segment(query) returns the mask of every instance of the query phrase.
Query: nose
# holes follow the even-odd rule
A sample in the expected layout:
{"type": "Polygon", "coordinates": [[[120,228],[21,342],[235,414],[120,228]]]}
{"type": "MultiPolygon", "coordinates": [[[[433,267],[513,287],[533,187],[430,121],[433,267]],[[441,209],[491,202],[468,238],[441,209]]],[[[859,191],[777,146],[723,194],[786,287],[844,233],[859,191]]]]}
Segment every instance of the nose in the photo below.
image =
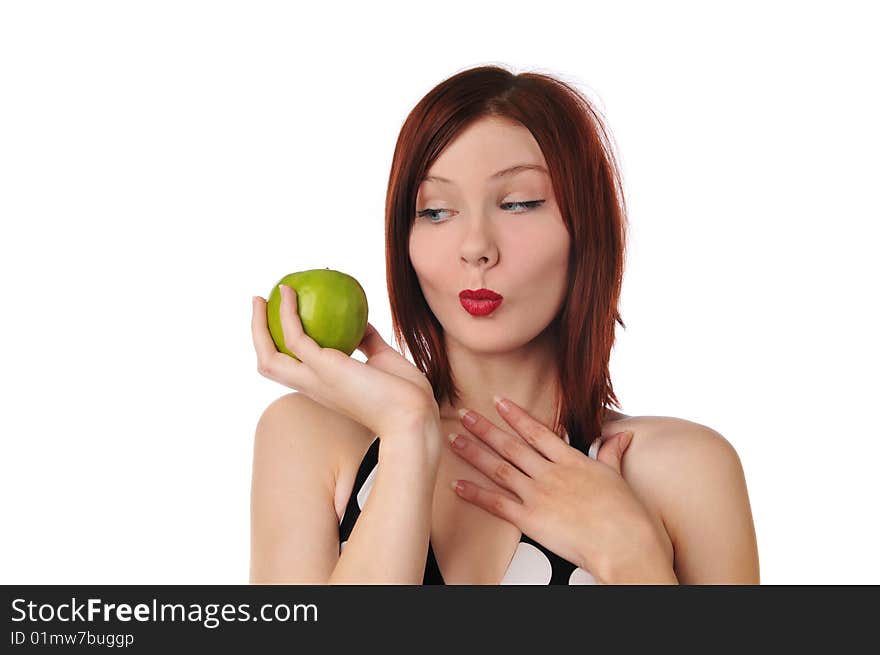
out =
{"type": "Polygon", "coordinates": [[[470,264],[478,264],[484,266],[496,260],[498,256],[497,246],[488,226],[488,219],[475,220],[473,225],[468,231],[461,245],[462,260],[470,264]]]}

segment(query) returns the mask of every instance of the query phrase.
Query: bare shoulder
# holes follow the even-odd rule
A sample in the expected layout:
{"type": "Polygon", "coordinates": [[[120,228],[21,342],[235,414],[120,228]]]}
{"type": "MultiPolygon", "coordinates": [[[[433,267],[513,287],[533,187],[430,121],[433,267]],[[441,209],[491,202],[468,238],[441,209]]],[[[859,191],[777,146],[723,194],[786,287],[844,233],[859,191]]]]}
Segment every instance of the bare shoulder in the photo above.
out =
{"type": "Polygon", "coordinates": [[[634,452],[638,444],[639,451],[646,452],[648,448],[660,451],[668,451],[676,446],[685,447],[689,445],[725,448],[733,451],[733,447],[727,439],[711,427],[682,418],[663,416],[628,416],[620,414],[612,414],[610,419],[603,427],[602,436],[607,437],[622,431],[632,430],[635,438],[626,453],[634,452]]]}
{"type": "Polygon", "coordinates": [[[339,555],[336,484],[344,454],[354,448],[359,432],[356,423],[329,410],[299,392],[284,395],[269,404],[259,418],[254,435],[253,470],[251,489],[251,583],[324,584],[331,574],[339,555]]]}
{"type": "Polygon", "coordinates": [[[739,458],[732,444],[722,435],[715,430],[699,423],[681,418],[662,416],[632,416],[610,421],[603,426],[602,437],[608,437],[622,431],[631,430],[633,434],[632,442],[625,452],[621,467],[622,476],[632,484],[636,484],[651,496],[652,501],[660,502],[676,491],[676,483],[689,475],[696,474],[710,464],[725,462],[729,465],[739,464],[739,458]]]}
{"type": "Polygon", "coordinates": [[[674,548],[677,574],[684,584],[701,584],[707,580],[736,580],[752,582],[758,578],[756,540],[743,468],[737,450],[722,434],[708,426],[681,418],[661,416],[638,416],[609,422],[603,429],[603,437],[625,430],[633,430],[633,439],[621,462],[621,474],[639,498],[659,515],[674,548]]]}
{"type": "MultiPolygon", "coordinates": [[[[295,446],[296,450],[308,449],[312,461],[323,464],[329,476],[327,482],[334,494],[335,507],[340,518],[347,499],[346,484],[349,491],[353,485],[357,468],[363,455],[375,436],[370,430],[358,422],[315,401],[305,394],[294,391],[278,398],[269,405],[261,418],[272,415],[274,420],[290,423],[292,434],[295,424],[307,424],[308,428],[297,430],[298,442],[295,446]]],[[[295,447],[288,443],[279,443],[277,447],[284,448],[295,447]]]]}

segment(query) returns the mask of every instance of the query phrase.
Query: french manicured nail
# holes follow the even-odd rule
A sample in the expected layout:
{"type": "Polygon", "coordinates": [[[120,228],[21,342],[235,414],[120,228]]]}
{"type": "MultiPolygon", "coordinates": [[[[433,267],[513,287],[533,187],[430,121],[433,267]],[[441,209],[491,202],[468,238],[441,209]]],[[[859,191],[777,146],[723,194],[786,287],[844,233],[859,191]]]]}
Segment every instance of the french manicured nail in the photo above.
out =
{"type": "Polygon", "coordinates": [[[463,422],[467,425],[472,425],[476,423],[477,419],[476,415],[472,412],[465,408],[460,408],[458,412],[463,422]]]}
{"type": "Polygon", "coordinates": [[[459,482],[458,480],[452,480],[451,485],[452,489],[456,492],[460,492],[463,488],[463,487],[459,482]]]}
{"type": "Polygon", "coordinates": [[[448,438],[453,447],[457,449],[461,449],[465,444],[464,439],[458,435],[454,433],[449,433],[448,438]]]}
{"type": "Polygon", "coordinates": [[[493,399],[500,411],[507,412],[510,408],[508,403],[502,398],[497,394],[493,395],[493,399]]]}

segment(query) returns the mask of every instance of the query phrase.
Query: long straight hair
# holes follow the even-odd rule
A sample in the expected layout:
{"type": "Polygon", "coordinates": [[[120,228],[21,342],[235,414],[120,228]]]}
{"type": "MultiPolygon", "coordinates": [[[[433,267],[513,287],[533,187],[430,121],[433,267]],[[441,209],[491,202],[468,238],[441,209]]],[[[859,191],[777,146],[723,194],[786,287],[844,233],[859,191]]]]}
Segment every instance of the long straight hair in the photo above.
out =
{"type": "Polygon", "coordinates": [[[615,322],[625,328],[619,309],[626,245],[627,216],[621,177],[611,142],[599,114],[584,94],[565,81],[535,71],[516,74],[498,66],[482,66],[461,71],[430,90],[411,111],[402,127],[395,147],[386,198],[386,273],[394,337],[401,352],[410,351],[414,364],[424,373],[432,385],[437,402],[460,400],[446,354],[444,331],[425,300],[407,250],[414,217],[417,190],[432,163],[452,140],[472,123],[484,117],[505,118],[519,123],[531,131],[545,158],[559,207],[570,238],[567,300],[548,328],[558,340],[558,371],[554,432],[567,431],[571,445],[586,453],[594,438],[600,436],[608,405],[620,408],[609,374],[609,360],[615,337],[615,322]]]}

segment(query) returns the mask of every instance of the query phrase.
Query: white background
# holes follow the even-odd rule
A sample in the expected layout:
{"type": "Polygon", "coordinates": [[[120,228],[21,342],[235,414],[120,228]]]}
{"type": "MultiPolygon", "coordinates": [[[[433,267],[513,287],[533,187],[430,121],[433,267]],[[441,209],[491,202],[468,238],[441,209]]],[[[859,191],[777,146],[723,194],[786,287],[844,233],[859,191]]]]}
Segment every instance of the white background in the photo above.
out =
{"type": "Polygon", "coordinates": [[[391,344],[384,252],[384,201],[394,143],[407,113],[430,88],[462,69],[485,64],[549,73],[573,83],[595,101],[617,143],[630,211],[631,239],[618,338],[612,361],[613,382],[626,414],[678,416],[716,429],[735,446],[745,469],[759,543],[762,584],[880,583],[877,462],[877,314],[878,46],[867,3],[749,3],[515,2],[369,3],[153,2],[6,2],[0,9],[0,279],[4,312],[0,342],[0,494],[0,583],[248,583],[249,503],[253,432],[263,408],[290,389],[259,376],[250,335],[251,301],[289,272],[329,266],[354,275],[367,290],[371,321],[391,344]]]}

